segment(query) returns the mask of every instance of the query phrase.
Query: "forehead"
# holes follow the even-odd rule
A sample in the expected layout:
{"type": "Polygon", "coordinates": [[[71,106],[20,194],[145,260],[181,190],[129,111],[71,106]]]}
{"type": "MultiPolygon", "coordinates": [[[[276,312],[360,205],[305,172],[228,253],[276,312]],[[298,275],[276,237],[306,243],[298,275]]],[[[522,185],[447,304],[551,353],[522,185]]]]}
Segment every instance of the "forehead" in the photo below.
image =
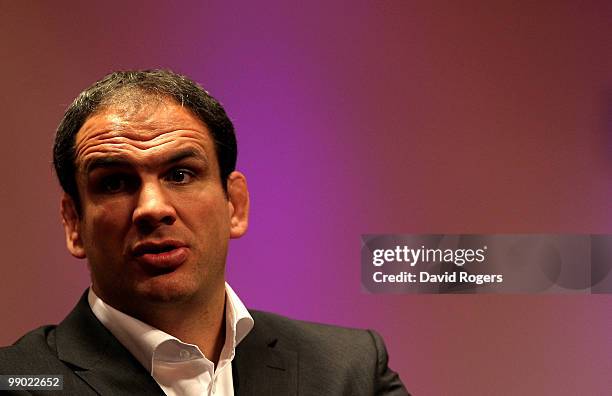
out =
{"type": "Polygon", "coordinates": [[[189,110],[170,100],[154,100],[144,103],[128,103],[114,104],[98,111],[88,118],[76,135],[75,142],[75,160],[78,170],[84,170],[88,163],[101,157],[121,157],[125,160],[149,162],[170,155],[179,150],[191,149],[210,159],[212,164],[216,164],[216,156],[212,139],[208,127],[189,110]]]}

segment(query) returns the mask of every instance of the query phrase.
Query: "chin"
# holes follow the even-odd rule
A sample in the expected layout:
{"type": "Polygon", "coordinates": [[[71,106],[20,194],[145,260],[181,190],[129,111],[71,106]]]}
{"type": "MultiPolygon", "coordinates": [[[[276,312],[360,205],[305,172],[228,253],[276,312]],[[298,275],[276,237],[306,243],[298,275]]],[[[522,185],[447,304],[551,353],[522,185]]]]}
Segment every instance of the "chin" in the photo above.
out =
{"type": "Polygon", "coordinates": [[[197,288],[193,281],[177,279],[150,279],[144,284],[138,285],[136,292],[136,298],[145,301],[153,303],[176,303],[185,302],[191,300],[197,292],[197,288]]]}

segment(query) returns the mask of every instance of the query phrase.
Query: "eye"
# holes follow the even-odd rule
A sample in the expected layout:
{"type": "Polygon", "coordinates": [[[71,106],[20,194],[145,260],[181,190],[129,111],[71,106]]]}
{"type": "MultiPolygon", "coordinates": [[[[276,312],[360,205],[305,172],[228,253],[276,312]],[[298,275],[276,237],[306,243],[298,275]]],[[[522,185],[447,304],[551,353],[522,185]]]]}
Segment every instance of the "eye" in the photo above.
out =
{"type": "Polygon", "coordinates": [[[100,183],[101,189],[106,193],[111,193],[109,194],[118,193],[125,190],[127,186],[127,182],[126,178],[122,175],[112,175],[103,178],[100,183]]]}
{"type": "Polygon", "coordinates": [[[191,182],[194,176],[193,172],[186,169],[173,169],[166,175],[165,180],[166,180],[172,183],[179,184],[186,184],[191,182]]]}

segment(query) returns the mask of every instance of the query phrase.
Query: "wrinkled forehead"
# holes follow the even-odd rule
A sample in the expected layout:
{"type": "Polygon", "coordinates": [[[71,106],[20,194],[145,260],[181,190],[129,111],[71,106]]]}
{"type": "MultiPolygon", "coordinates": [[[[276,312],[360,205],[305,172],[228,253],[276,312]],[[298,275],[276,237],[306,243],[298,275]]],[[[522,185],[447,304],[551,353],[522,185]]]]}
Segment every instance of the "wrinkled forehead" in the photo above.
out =
{"type": "Polygon", "coordinates": [[[216,159],[213,141],[209,131],[205,124],[188,109],[180,105],[174,100],[152,96],[144,99],[130,98],[106,102],[101,106],[85,122],[77,133],[75,141],[75,161],[78,169],[91,157],[116,155],[122,152],[134,152],[141,151],[158,152],[161,147],[168,149],[183,145],[199,147],[210,157],[216,159]]]}

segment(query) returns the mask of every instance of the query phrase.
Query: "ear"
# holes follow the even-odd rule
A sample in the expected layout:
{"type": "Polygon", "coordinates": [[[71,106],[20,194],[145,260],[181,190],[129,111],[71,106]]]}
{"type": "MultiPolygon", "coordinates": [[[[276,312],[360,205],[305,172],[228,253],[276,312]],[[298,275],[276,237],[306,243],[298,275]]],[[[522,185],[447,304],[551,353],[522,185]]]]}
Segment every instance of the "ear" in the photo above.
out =
{"type": "Polygon", "coordinates": [[[248,226],[249,204],[249,195],[245,176],[236,170],[229,175],[227,182],[228,203],[230,220],[230,238],[238,238],[246,233],[248,226]]]}
{"type": "Polygon", "coordinates": [[[62,198],[60,211],[61,213],[66,239],[67,248],[72,255],[77,258],[85,258],[86,256],[81,236],[80,221],[79,216],[74,201],[69,195],[65,193],[62,198]]]}

